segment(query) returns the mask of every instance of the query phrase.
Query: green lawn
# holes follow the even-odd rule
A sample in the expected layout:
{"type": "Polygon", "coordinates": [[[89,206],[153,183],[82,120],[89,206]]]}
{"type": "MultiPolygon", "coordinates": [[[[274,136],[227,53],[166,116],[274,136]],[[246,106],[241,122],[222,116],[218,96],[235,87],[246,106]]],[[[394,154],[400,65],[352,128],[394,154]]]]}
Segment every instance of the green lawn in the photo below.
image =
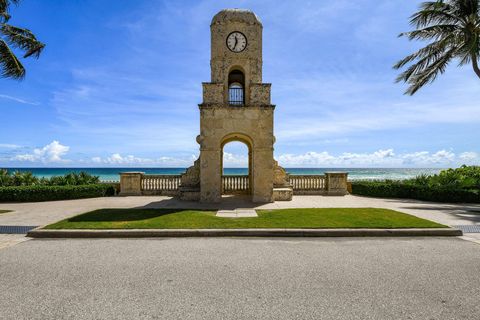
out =
{"type": "Polygon", "coordinates": [[[207,211],[172,209],[101,209],[83,214],[49,225],[45,229],[131,229],[135,228],[142,229],[188,229],[251,228],[439,228],[444,226],[433,222],[395,211],[386,209],[370,208],[313,208],[305,209],[257,210],[259,217],[249,218],[223,218],[215,216],[215,211],[207,211]]]}
{"type": "Polygon", "coordinates": [[[11,210],[0,210],[0,214],[4,213],[11,212],[11,210]]]}

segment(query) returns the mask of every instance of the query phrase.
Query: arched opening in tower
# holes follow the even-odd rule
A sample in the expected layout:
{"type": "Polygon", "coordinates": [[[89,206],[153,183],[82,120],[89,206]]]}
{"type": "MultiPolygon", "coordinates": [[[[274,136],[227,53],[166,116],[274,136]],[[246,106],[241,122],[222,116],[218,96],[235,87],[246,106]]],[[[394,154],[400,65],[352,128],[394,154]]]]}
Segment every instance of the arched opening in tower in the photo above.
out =
{"type": "Polygon", "coordinates": [[[232,70],[229,74],[228,80],[229,96],[229,104],[233,106],[243,106],[245,103],[245,77],[242,71],[238,70],[232,70]]]}
{"type": "Polygon", "coordinates": [[[238,141],[232,141],[224,144],[222,151],[222,194],[227,195],[250,194],[251,188],[251,151],[249,147],[246,143],[238,141]]]}

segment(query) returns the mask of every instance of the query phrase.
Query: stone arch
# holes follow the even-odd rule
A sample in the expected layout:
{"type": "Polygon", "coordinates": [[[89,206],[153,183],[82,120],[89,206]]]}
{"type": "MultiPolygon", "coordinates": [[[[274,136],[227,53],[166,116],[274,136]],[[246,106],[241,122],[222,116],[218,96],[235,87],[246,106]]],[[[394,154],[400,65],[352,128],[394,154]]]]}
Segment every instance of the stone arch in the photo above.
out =
{"type": "Polygon", "coordinates": [[[248,150],[248,178],[250,190],[249,189],[249,194],[253,194],[255,186],[254,185],[253,175],[254,165],[253,161],[254,149],[254,143],[253,139],[249,136],[243,133],[235,132],[236,133],[231,133],[223,137],[220,141],[220,145],[219,147],[221,151],[220,171],[222,176],[224,168],[223,161],[223,154],[225,145],[231,142],[240,142],[246,145],[248,150]]]}
{"type": "Polygon", "coordinates": [[[249,149],[253,150],[254,145],[254,141],[253,140],[249,135],[242,133],[238,132],[234,132],[226,135],[221,139],[220,148],[223,148],[225,144],[226,144],[233,141],[237,141],[242,142],[247,145],[248,148],[249,146],[249,149]]]}
{"type": "Polygon", "coordinates": [[[247,73],[245,69],[242,65],[238,64],[235,64],[231,66],[230,67],[228,70],[228,74],[229,74],[233,71],[237,70],[243,73],[245,77],[247,74],[247,73]]]}
{"type": "Polygon", "coordinates": [[[247,105],[249,100],[248,93],[249,92],[248,85],[249,81],[248,77],[248,73],[246,69],[242,66],[238,64],[234,64],[227,69],[228,71],[226,78],[225,89],[226,87],[226,100],[230,105],[230,88],[231,84],[236,82],[240,84],[243,89],[242,95],[243,99],[242,105],[247,105]],[[232,79],[230,75],[237,73],[241,74],[241,79],[232,79]]]}

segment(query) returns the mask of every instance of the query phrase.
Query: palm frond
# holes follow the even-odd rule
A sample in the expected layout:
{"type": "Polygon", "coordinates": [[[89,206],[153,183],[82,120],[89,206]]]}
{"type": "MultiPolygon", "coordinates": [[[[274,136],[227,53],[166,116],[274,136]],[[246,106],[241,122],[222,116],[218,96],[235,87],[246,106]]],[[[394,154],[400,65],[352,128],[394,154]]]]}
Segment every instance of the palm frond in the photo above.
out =
{"type": "Polygon", "coordinates": [[[24,78],[25,74],[25,69],[21,63],[10,49],[8,45],[4,40],[0,39],[0,75],[3,77],[8,77],[20,80],[24,78]]]}
{"type": "Polygon", "coordinates": [[[427,27],[421,29],[408,32],[404,32],[399,35],[399,37],[406,36],[410,40],[429,40],[431,39],[436,40],[440,38],[449,36],[454,32],[459,32],[459,26],[452,24],[441,24],[439,25],[435,25],[427,27]]]}
{"type": "Polygon", "coordinates": [[[476,74],[480,79],[480,71],[477,61],[480,54],[480,0],[439,0],[425,2],[420,5],[419,11],[412,15],[410,22],[417,30],[402,33],[398,36],[406,36],[410,40],[428,40],[432,42],[426,46],[398,61],[393,67],[398,70],[411,63],[413,63],[396,78],[396,82],[404,82],[410,85],[405,94],[414,95],[422,86],[435,80],[438,75],[444,73],[446,68],[453,59],[459,59],[459,66],[471,63],[476,74]]]}
{"type": "Polygon", "coordinates": [[[463,16],[468,16],[474,14],[478,14],[478,12],[480,5],[478,0],[450,0],[452,1],[454,5],[452,6],[453,10],[452,10],[456,15],[463,16]]]}
{"type": "Polygon", "coordinates": [[[452,24],[457,23],[461,21],[458,17],[445,10],[440,10],[437,9],[433,10],[422,10],[412,15],[409,23],[417,28],[425,27],[433,23],[442,24],[452,24]]]}
{"type": "Polygon", "coordinates": [[[18,5],[21,0],[0,0],[0,12],[8,12],[8,9],[11,4],[18,5]]]}
{"type": "Polygon", "coordinates": [[[422,87],[428,83],[432,82],[436,79],[439,74],[443,74],[445,72],[446,68],[454,56],[456,48],[452,48],[436,59],[436,61],[432,63],[427,67],[410,78],[408,82],[410,85],[405,94],[413,95],[422,87]]]}
{"type": "Polygon", "coordinates": [[[35,35],[29,30],[16,27],[7,24],[3,24],[0,30],[5,36],[10,43],[15,47],[26,51],[24,57],[34,56],[34,57],[38,58],[45,45],[36,39],[35,35]]]}
{"type": "Polygon", "coordinates": [[[393,67],[395,69],[399,69],[411,62],[417,59],[422,59],[417,63],[419,67],[425,64],[429,64],[431,59],[436,56],[444,52],[447,47],[452,44],[454,37],[451,35],[436,41],[420,49],[416,52],[408,56],[396,63],[393,67]]]}
{"type": "Polygon", "coordinates": [[[1,12],[0,10],[0,23],[4,23],[8,22],[11,17],[7,12],[1,12]]]}

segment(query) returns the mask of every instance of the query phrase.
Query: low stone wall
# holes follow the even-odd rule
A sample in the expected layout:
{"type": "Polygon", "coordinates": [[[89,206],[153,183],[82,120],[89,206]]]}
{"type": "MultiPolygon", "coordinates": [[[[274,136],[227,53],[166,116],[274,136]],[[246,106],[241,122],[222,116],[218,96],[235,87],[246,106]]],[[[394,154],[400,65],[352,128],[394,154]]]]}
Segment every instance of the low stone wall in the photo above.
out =
{"type": "MultiPolygon", "coordinates": [[[[156,195],[177,196],[182,184],[181,175],[146,175],[142,172],[125,172],[121,173],[120,186],[120,195],[156,195]]],[[[325,175],[289,175],[287,181],[293,189],[293,195],[344,195],[348,194],[348,173],[340,172],[326,172],[325,175]]],[[[250,189],[248,176],[222,176],[222,187],[225,194],[236,194],[247,193],[250,189]]]]}
{"type": "Polygon", "coordinates": [[[178,192],[181,181],[181,175],[142,175],[141,190],[142,195],[154,195],[177,196],[178,192]]]}
{"type": "Polygon", "coordinates": [[[326,193],[326,180],[325,175],[289,175],[289,181],[293,188],[294,195],[322,195],[326,193]]]}
{"type": "Polygon", "coordinates": [[[250,194],[250,183],[248,175],[227,175],[222,177],[222,194],[250,194]]]}

